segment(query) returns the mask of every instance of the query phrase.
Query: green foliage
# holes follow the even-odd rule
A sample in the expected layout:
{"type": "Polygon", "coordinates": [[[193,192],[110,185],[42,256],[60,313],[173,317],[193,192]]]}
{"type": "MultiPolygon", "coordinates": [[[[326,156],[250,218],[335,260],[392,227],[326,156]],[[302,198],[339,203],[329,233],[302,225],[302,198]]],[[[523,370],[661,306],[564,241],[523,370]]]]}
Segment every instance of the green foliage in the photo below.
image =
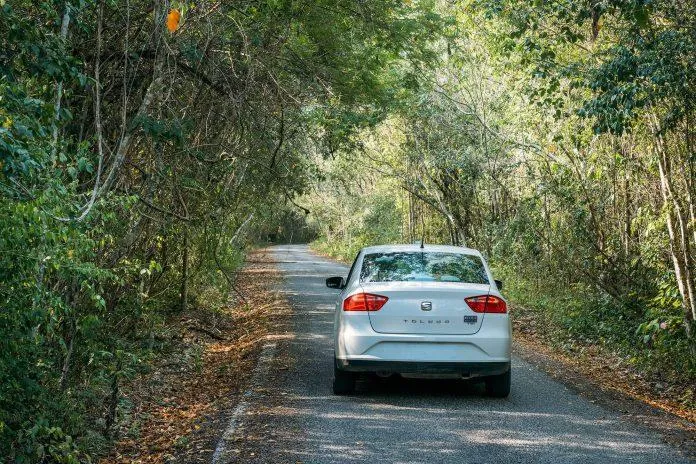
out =
{"type": "MultiPolygon", "coordinates": [[[[190,308],[214,310],[225,303],[247,247],[259,242],[308,240],[316,234],[294,197],[308,193],[317,171],[315,162],[354,142],[353,135],[379,123],[414,90],[418,69],[436,58],[430,44],[443,24],[432,1],[379,0],[357,4],[350,0],[250,2],[192,6],[174,2],[184,16],[177,32],[166,31],[163,5],[144,2],[60,2],[0,1],[0,303],[0,462],[86,462],[98,458],[122,432],[132,429],[122,386],[145,370],[170,340],[169,320],[190,308]]],[[[382,240],[396,233],[372,229],[383,218],[395,219],[387,198],[366,215],[362,240],[382,240]]],[[[200,366],[201,353],[191,353],[191,362],[200,366]]]]}
{"type": "MultiPolygon", "coordinates": [[[[358,217],[352,217],[350,221],[340,225],[350,231],[348,235],[335,231],[328,236],[323,236],[313,243],[314,248],[321,252],[346,262],[351,263],[361,248],[374,244],[399,243],[401,238],[401,232],[399,224],[401,217],[393,198],[381,196],[369,196],[365,197],[357,197],[363,202],[360,208],[362,215],[358,217]]],[[[332,215],[333,211],[316,211],[315,215],[332,215]]]]}
{"type": "MultiPolygon", "coordinates": [[[[347,262],[351,262],[359,250],[364,247],[375,244],[398,243],[401,238],[400,221],[401,217],[393,198],[377,195],[370,195],[356,198],[362,205],[341,205],[343,211],[354,211],[359,208],[361,214],[357,216],[352,216],[340,224],[343,230],[333,230],[315,242],[315,248],[322,252],[347,262]]],[[[319,221],[327,221],[314,226],[318,228],[332,222],[330,216],[337,213],[336,209],[324,206],[315,209],[315,217],[324,217],[319,221]]]]}

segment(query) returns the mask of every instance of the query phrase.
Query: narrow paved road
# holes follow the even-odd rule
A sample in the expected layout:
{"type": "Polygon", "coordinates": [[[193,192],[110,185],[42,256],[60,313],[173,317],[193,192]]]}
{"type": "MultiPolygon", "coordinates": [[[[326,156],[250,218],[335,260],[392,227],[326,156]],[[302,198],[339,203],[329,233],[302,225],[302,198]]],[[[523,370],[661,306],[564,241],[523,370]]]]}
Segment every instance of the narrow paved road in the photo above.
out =
{"type": "Polygon", "coordinates": [[[311,254],[306,246],[277,246],[272,250],[285,279],[284,291],[293,308],[292,337],[278,342],[269,371],[248,401],[248,406],[234,428],[225,461],[232,462],[289,463],[516,463],[675,463],[688,461],[653,434],[621,419],[619,415],[588,402],[524,361],[513,359],[513,393],[505,400],[483,397],[481,385],[459,381],[394,380],[385,382],[373,380],[359,384],[357,394],[347,397],[336,397],[331,394],[332,362],[332,313],[336,292],[323,286],[326,276],[347,274],[347,267],[311,254]]]}

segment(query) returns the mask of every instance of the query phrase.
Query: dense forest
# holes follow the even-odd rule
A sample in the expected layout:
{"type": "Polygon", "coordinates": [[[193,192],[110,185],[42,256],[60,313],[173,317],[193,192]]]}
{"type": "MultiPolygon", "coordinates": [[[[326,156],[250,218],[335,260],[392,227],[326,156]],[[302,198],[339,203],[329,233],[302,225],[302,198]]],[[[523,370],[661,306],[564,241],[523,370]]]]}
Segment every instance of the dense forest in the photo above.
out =
{"type": "MultiPolygon", "coordinates": [[[[513,303],[537,312],[560,342],[606,345],[643,370],[686,385],[696,377],[696,157],[694,130],[696,91],[696,5],[688,0],[562,0],[551,2],[517,0],[365,0],[195,2],[127,0],[0,0],[0,458],[18,462],[82,462],[101,456],[117,437],[123,409],[120,387],[158,355],[169,316],[192,306],[216,308],[235,290],[235,276],[249,247],[266,242],[315,241],[317,249],[348,259],[365,244],[416,240],[474,246],[489,256],[513,303]]],[[[683,403],[694,404],[694,387],[683,389],[683,403]]]]}

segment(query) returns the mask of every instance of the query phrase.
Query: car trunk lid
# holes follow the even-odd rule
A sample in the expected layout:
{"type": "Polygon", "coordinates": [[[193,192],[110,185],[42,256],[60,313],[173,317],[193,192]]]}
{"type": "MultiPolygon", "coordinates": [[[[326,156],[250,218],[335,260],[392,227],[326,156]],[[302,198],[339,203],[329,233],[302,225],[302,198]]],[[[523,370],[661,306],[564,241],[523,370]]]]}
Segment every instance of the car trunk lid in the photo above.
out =
{"type": "Polygon", "coordinates": [[[364,283],[361,288],[367,293],[380,295],[390,298],[380,310],[368,312],[372,329],[379,333],[464,335],[475,334],[482,325],[484,314],[475,312],[465,303],[465,298],[489,294],[490,285],[435,282],[392,282],[388,283],[364,283]]]}

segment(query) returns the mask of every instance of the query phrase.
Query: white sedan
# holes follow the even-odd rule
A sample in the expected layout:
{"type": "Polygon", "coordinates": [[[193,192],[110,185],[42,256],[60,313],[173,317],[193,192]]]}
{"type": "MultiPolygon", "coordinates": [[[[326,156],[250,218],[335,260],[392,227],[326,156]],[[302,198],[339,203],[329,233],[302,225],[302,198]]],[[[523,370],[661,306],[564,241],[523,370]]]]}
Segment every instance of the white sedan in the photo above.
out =
{"type": "Polygon", "coordinates": [[[503,283],[494,280],[487,264],[479,251],[462,247],[414,244],[367,247],[361,250],[354,262],[347,277],[331,277],[326,280],[327,287],[341,289],[336,306],[334,325],[334,373],[333,390],[335,394],[348,394],[354,390],[356,377],[361,372],[376,373],[381,376],[396,374],[418,377],[467,378],[481,377],[485,382],[487,394],[496,397],[507,397],[510,391],[511,379],[510,365],[511,327],[506,303],[500,292],[503,283]]]}

